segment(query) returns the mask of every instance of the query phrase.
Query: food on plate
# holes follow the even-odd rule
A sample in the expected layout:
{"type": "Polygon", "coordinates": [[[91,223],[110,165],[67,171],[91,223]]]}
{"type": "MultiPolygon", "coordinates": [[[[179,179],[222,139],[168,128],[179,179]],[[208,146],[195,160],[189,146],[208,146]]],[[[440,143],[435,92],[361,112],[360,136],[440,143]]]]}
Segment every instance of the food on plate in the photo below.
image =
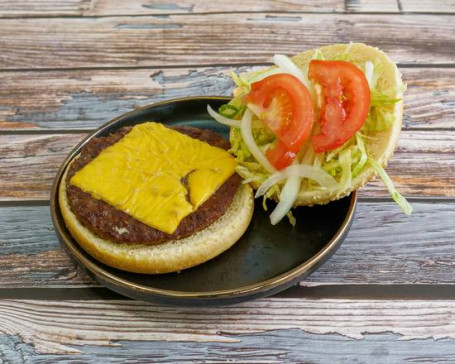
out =
{"type": "Polygon", "coordinates": [[[142,273],[164,273],[182,270],[204,262],[220,254],[229,248],[240,238],[247,228],[252,216],[254,206],[251,186],[240,183],[241,178],[233,171],[237,164],[232,155],[228,153],[229,143],[218,134],[212,131],[182,126],[168,128],[158,123],[148,122],[131,127],[125,127],[107,136],[91,139],[82,149],[80,155],[71,162],[62,179],[59,191],[59,203],[64,220],[70,232],[85,251],[105,264],[127,271],[142,273]]]}
{"type": "Polygon", "coordinates": [[[231,152],[239,163],[235,170],[244,178],[243,183],[252,185],[256,190],[256,197],[263,196],[265,209],[267,197],[278,202],[270,217],[272,224],[276,224],[286,216],[295,224],[291,208],[298,206],[324,204],[348,195],[365,184],[379,174],[392,196],[406,214],[412,213],[412,207],[396,190],[384,169],[396,146],[401,128],[403,112],[402,95],[406,88],[396,66],[381,50],[359,43],[350,43],[327,46],[301,53],[291,58],[281,55],[274,55],[275,66],[262,70],[232,76],[236,86],[233,99],[216,112],[208,105],[208,113],[219,122],[230,127],[231,152]]]}

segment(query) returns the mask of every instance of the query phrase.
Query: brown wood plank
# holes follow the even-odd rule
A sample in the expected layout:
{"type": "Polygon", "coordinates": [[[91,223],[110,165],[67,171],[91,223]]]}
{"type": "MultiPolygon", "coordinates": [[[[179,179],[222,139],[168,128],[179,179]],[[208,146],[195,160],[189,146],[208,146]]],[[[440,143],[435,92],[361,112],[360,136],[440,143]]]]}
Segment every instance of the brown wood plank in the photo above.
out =
{"type": "Polygon", "coordinates": [[[398,8],[395,0],[374,1],[370,0],[352,0],[348,1],[340,0],[327,0],[323,1],[313,0],[289,0],[285,1],[275,0],[270,0],[251,2],[246,2],[241,0],[223,1],[190,0],[170,1],[134,0],[47,0],[43,1],[29,0],[5,0],[0,3],[0,17],[68,16],[102,16],[125,15],[149,15],[172,14],[184,14],[230,12],[342,12],[397,12],[398,8]]]}
{"type": "MultiPolygon", "coordinates": [[[[0,200],[24,200],[31,199],[48,200],[53,179],[62,161],[70,151],[86,134],[63,134],[0,135],[0,200]]],[[[455,197],[455,176],[454,172],[455,160],[455,131],[442,132],[430,131],[404,131],[395,154],[388,167],[387,171],[403,194],[411,196],[432,196],[455,197]]],[[[361,197],[376,197],[389,196],[381,181],[375,180],[362,190],[361,197]]]]}
{"type": "Polygon", "coordinates": [[[453,361],[454,325],[450,319],[455,313],[455,303],[451,301],[397,301],[281,299],[274,298],[260,300],[235,306],[212,308],[173,308],[126,300],[110,301],[60,301],[4,300],[0,302],[0,360],[13,363],[33,361],[46,362],[106,362],[107,358],[113,362],[136,362],[138,357],[144,362],[167,363],[219,362],[233,361],[245,363],[303,362],[314,363],[337,362],[420,362],[449,362],[453,361]]]}
{"type": "Polygon", "coordinates": [[[267,62],[274,53],[294,54],[304,50],[327,44],[352,41],[362,41],[382,48],[397,62],[415,64],[455,64],[455,23],[452,16],[353,14],[317,14],[253,13],[242,16],[235,14],[181,15],[138,17],[76,18],[36,19],[3,19],[0,23],[3,56],[0,60],[0,68],[7,69],[37,68],[171,66],[246,63],[267,62]]]}
{"type": "MultiPolygon", "coordinates": [[[[245,67],[204,67],[176,68],[157,70],[143,69],[50,71],[0,72],[0,130],[38,129],[94,129],[116,116],[140,106],[163,100],[191,95],[229,95],[234,87],[229,76],[229,71],[243,72],[261,67],[245,67]]],[[[405,96],[405,128],[440,128],[451,129],[455,128],[455,85],[452,81],[455,77],[455,69],[445,68],[402,68],[403,77],[408,86],[408,90],[405,96]]]]}
{"type": "Polygon", "coordinates": [[[0,17],[22,17],[45,16],[79,16],[84,12],[89,10],[92,0],[40,0],[42,1],[34,0],[2,0],[0,3],[0,17]]]}
{"type": "Polygon", "coordinates": [[[403,12],[414,12],[437,13],[455,13],[455,0],[440,0],[436,1],[428,0],[398,0],[400,3],[403,12]]]}
{"type": "Polygon", "coordinates": [[[233,12],[265,12],[269,11],[290,12],[339,12],[344,11],[345,7],[344,1],[336,0],[328,0],[324,1],[312,0],[298,1],[300,0],[290,0],[284,1],[276,0],[254,1],[244,1],[240,0],[226,1],[184,0],[174,1],[162,1],[158,2],[149,0],[131,0],[127,1],[119,0],[96,0],[84,15],[104,16],[107,15],[133,15],[168,14],[183,13],[181,14],[196,13],[233,12]]]}
{"type": "MultiPolygon", "coordinates": [[[[328,262],[310,276],[302,281],[302,285],[350,285],[367,284],[380,285],[413,284],[454,285],[455,247],[453,243],[455,214],[455,203],[442,201],[438,203],[424,202],[413,202],[415,210],[412,216],[405,216],[393,202],[371,202],[361,201],[358,205],[352,228],[348,236],[339,249],[328,262]]],[[[53,229],[48,206],[2,206],[0,213],[0,289],[17,288],[93,287],[98,285],[84,273],[78,270],[58,241],[53,229]]]]}
{"type": "Polygon", "coordinates": [[[345,5],[346,11],[351,12],[386,12],[395,13],[399,11],[398,4],[396,0],[388,0],[384,1],[370,0],[346,0],[345,5]]]}

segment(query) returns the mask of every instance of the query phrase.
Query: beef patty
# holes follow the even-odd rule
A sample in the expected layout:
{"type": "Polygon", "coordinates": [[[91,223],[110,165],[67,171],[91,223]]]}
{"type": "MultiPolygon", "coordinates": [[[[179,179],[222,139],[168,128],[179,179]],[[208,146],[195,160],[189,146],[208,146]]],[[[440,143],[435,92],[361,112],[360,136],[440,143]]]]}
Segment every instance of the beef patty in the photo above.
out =
{"type": "MultiPolygon", "coordinates": [[[[82,148],[79,158],[75,159],[69,168],[66,181],[69,204],[72,211],[81,223],[98,236],[112,241],[124,243],[143,243],[154,245],[162,243],[172,239],[181,239],[205,228],[222,216],[229,207],[240,182],[240,177],[235,173],[204,203],[194,212],[183,218],[176,230],[173,234],[167,234],[151,227],[137,220],[107,203],[94,197],[69,183],[71,177],[79,170],[95,158],[104,149],[117,142],[130,131],[132,127],[125,127],[110,135],[92,139],[82,148]]],[[[171,128],[196,139],[202,140],[213,146],[225,149],[229,148],[230,144],[217,133],[207,130],[181,126],[171,128]]]]}

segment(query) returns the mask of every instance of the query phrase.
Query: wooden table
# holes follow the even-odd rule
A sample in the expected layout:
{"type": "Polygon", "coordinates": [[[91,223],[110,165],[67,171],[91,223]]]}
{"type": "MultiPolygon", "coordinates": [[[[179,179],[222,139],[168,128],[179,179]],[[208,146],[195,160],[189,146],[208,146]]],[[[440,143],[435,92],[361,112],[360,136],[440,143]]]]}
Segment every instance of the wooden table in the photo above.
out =
{"type": "Polygon", "coordinates": [[[310,362],[314,363],[435,362],[455,362],[455,1],[449,0],[439,2],[410,0],[247,1],[181,0],[177,2],[142,0],[2,0],[0,8],[0,363],[75,361],[114,362],[141,360],[151,362],[310,362]],[[51,223],[48,198],[52,181],[63,158],[85,135],[118,114],[155,101],[189,95],[229,95],[233,87],[227,73],[264,66],[274,53],[292,54],[321,45],[358,40],[384,49],[398,64],[408,88],[403,132],[397,150],[388,170],[396,185],[411,200],[416,212],[408,218],[391,201],[382,183],[377,180],[361,191],[354,225],[348,238],[331,260],[298,286],[273,297],[229,307],[207,308],[173,308],[128,300],[101,287],[76,266],[58,243],[51,223]]]}

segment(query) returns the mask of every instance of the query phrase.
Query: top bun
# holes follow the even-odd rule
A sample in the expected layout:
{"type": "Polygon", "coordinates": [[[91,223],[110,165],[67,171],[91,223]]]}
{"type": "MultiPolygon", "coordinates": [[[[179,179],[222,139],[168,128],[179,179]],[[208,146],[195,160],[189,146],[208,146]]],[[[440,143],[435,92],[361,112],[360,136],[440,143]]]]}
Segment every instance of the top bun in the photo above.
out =
{"type": "MultiPolygon", "coordinates": [[[[291,57],[292,61],[301,69],[306,69],[317,51],[322,52],[324,59],[328,60],[336,58],[346,52],[349,54],[349,61],[358,64],[363,64],[368,61],[373,61],[377,59],[382,63],[384,70],[378,80],[375,88],[379,91],[386,90],[402,84],[401,76],[395,64],[385,53],[378,49],[361,43],[353,43],[349,44],[339,44],[321,47],[316,50],[310,50],[291,57]]],[[[368,138],[365,138],[365,147],[370,157],[378,162],[382,167],[386,166],[388,161],[392,156],[400,134],[402,124],[403,112],[403,108],[402,93],[398,91],[393,97],[401,100],[394,105],[394,111],[395,120],[393,124],[389,129],[378,132],[368,132],[368,138]]],[[[353,179],[351,184],[341,191],[339,189],[333,190],[313,191],[309,192],[302,189],[294,204],[296,206],[305,206],[319,204],[324,204],[348,195],[353,191],[361,187],[376,177],[377,173],[368,163],[364,168],[362,172],[353,179]]],[[[257,189],[260,184],[252,182],[253,187],[257,189]]]]}

